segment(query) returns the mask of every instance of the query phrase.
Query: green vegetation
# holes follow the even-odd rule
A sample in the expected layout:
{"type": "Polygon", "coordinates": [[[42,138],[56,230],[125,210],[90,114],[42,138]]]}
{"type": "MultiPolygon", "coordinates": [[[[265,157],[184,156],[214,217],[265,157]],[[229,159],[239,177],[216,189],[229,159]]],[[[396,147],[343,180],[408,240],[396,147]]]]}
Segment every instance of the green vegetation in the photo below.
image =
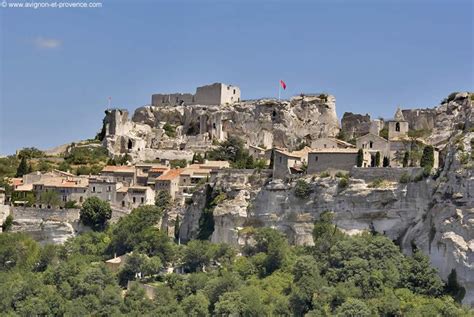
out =
{"type": "Polygon", "coordinates": [[[343,190],[348,187],[348,179],[346,178],[341,178],[338,183],[338,189],[342,191],[343,190]]]}
{"type": "Polygon", "coordinates": [[[260,169],[265,168],[267,164],[264,160],[255,160],[244,147],[244,142],[239,138],[234,136],[230,136],[227,140],[220,143],[217,148],[213,149],[207,153],[207,158],[211,160],[225,161],[229,161],[232,167],[242,169],[244,168],[249,169],[253,169],[255,168],[260,169]]]}
{"type": "Polygon", "coordinates": [[[378,150],[376,153],[375,160],[375,166],[378,167],[380,166],[381,162],[381,154],[378,150]]]}
{"type": "Polygon", "coordinates": [[[416,251],[413,257],[405,257],[393,242],[380,235],[364,234],[350,237],[344,234],[332,223],[333,214],[329,212],[322,213],[313,230],[314,246],[291,247],[282,233],[270,228],[258,228],[248,232],[255,242],[244,247],[241,256],[237,256],[237,250],[229,245],[197,240],[178,246],[155,226],[162,215],[162,210],[155,206],[139,207],[102,232],[88,232],[69,240],[62,246],[40,245],[22,233],[5,233],[0,235],[0,309],[3,315],[42,316],[56,315],[61,316],[219,316],[224,315],[253,316],[468,316],[473,313],[455,303],[463,297],[463,291],[457,282],[455,272],[450,274],[448,283],[444,285],[426,257],[416,251]],[[132,251],[118,272],[112,272],[103,262],[115,254],[120,255],[132,251]],[[186,274],[164,274],[160,270],[174,263],[184,269],[186,274]],[[152,300],[147,298],[139,283],[146,283],[154,287],[156,297],[152,300]],[[122,293],[129,281],[131,287],[122,293]]]}
{"type": "Polygon", "coordinates": [[[13,217],[12,215],[8,215],[2,225],[2,228],[3,232],[7,232],[11,230],[13,223],[13,217]]]}
{"type": "Polygon", "coordinates": [[[170,167],[173,168],[185,168],[188,164],[188,162],[184,159],[175,159],[170,161],[170,167]]]}
{"type": "Polygon", "coordinates": [[[390,186],[390,182],[386,180],[382,179],[378,178],[380,179],[376,179],[367,186],[370,188],[386,188],[390,186]]]}
{"type": "Polygon", "coordinates": [[[107,162],[108,158],[108,154],[106,149],[102,147],[96,146],[82,146],[78,147],[73,145],[73,146],[65,156],[64,158],[67,163],[72,164],[80,165],[91,164],[97,164],[103,162],[107,162]]]}
{"type": "Polygon", "coordinates": [[[408,151],[407,150],[404,154],[403,160],[402,163],[403,167],[408,167],[410,156],[408,151]]]}
{"type": "Polygon", "coordinates": [[[431,171],[434,165],[434,150],[433,146],[429,145],[423,149],[423,153],[420,162],[420,166],[424,168],[428,175],[431,171]]]}
{"type": "Polygon", "coordinates": [[[44,204],[53,208],[55,207],[59,207],[61,204],[61,200],[59,194],[55,191],[51,190],[49,191],[44,191],[40,194],[39,201],[42,204],[44,204]]]}
{"type": "Polygon", "coordinates": [[[18,166],[15,177],[21,177],[24,175],[28,173],[29,169],[27,159],[26,157],[22,157],[20,163],[18,166]]]}
{"type": "Polygon", "coordinates": [[[384,156],[383,161],[383,167],[389,167],[390,165],[390,161],[388,157],[384,156]]]}
{"type": "Polygon", "coordinates": [[[19,151],[17,155],[19,159],[26,158],[26,159],[41,158],[45,157],[45,153],[42,151],[34,147],[29,147],[31,148],[24,148],[19,151]]]}
{"type": "Polygon", "coordinates": [[[212,234],[214,230],[214,222],[213,211],[216,206],[221,202],[227,198],[226,194],[222,192],[217,191],[213,191],[211,187],[208,184],[205,189],[206,193],[206,203],[204,209],[201,214],[199,221],[199,230],[198,234],[197,239],[201,240],[205,240],[209,239],[212,234]]]}
{"type": "Polygon", "coordinates": [[[311,193],[311,187],[309,183],[302,179],[300,179],[296,182],[295,189],[295,196],[301,198],[301,199],[305,199],[308,198],[311,193]]]}
{"type": "Polygon", "coordinates": [[[363,159],[364,154],[363,156],[363,150],[361,149],[359,149],[357,155],[356,161],[357,167],[362,167],[364,158],[363,159]]]}
{"type": "Polygon", "coordinates": [[[379,131],[379,136],[388,140],[388,128],[384,128],[379,131]]]}
{"type": "Polygon", "coordinates": [[[163,127],[163,129],[168,137],[172,138],[176,137],[176,127],[172,125],[167,122],[163,127]]]}
{"type": "Polygon", "coordinates": [[[109,203],[100,199],[96,197],[88,197],[84,202],[81,209],[80,214],[80,220],[83,224],[91,227],[96,230],[101,230],[105,228],[106,222],[110,219],[112,214],[112,210],[109,203]]]}
{"type": "Polygon", "coordinates": [[[411,179],[410,175],[408,173],[404,173],[400,178],[399,182],[402,183],[409,183],[411,179]]]}

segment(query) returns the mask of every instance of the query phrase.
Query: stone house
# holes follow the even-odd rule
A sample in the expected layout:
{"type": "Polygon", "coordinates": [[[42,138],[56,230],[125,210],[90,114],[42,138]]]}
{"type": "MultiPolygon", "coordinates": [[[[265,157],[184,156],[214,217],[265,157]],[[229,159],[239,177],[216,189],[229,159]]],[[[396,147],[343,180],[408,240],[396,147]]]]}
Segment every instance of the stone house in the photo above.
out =
{"type": "Polygon", "coordinates": [[[0,205],[4,205],[5,203],[6,197],[5,192],[5,188],[1,187],[0,188],[0,205]]]}
{"type": "Polygon", "coordinates": [[[320,139],[316,139],[311,142],[311,148],[314,149],[336,148],[355,148],[356,146],[352,144],[336,138],[318,138],[320,139]]]}
{"type": "Polygon", "coordinates": [[[155,182],[155,190],[158,191],[167,191],[170,195],[172,199],[176,199],[176,194],[179,190],[180,175],[183,170],[184,169],[171,169],[162,175],[157,178],[155,182]]]}
{"type": "MultiPolygon", "coordinates": [[[[307,169],[307,173],[310,174],[318,173],[329,170],[346,171],[350,171],[357,163],[358,149],[354,148],[328,148],[324,149],[317,149],[311,150],[308,154],[307,169]]],[[[370,159],[370,155],[367,150],[363,150],[363,166],[368,166],[370,159]]]]}
{"type": "Polygon", "coordinates": [[[311,150],[308,146],[303,149],[298,151],[289,152],[281,149],[274,149],[273,174],[273,178],[280,179],[284,178],[290,175],[303,173],[304,164],[306,164],[308,159],[308,152],[311,150]]]}
{"type": "Polygon", "coordinates": [[[100,173],[100,176],[107,178],[115,182],[121,182],[124,186],[128,186],[136,184],[136,170],[134,166],[114,166],[110,165],[104,167],[100,173]]]}
{"type": "Polygon", "coordinates": [[[102,200],[107,201],[112,204],[118,204],[117,195],[117,190],[122,187],[122,183],[118,183],[115,181],[107,178],[99,177],[90,177],[89,180],[88,197],[97,197],[102,200]]]}
{"type": "Polygon", "coordinates": [[[384,157],[391,157],[390,146],[389,141],[386,139],[377,135],[369,133],[356,139],[356,144],[357,148],[365,150],[370,154],[370,160],[368,166],[375,167],[376,159],[376,153],[380,151],[381,157],[381,164],[384,157]]]}
{"type": "Polygon", "coordinates": [[[240,89],[236,86],[219,83],[215,83],[213,84],[197,87],[195,94],[185,93],[159,94],[152,94],[152,106],[169,105],[217,105],[232,104],[240,101],[240,89]]]}
{"type": "Polygon", "coordinates": [[[261,147],[252,145],[249,145],[249,146],[248,150],[250,155],[252,156],[254,160],[263,160],[268,164],[270,161],[272,153],[272,149],[265,149],[261,147]]]}
{"type": "MultiPolygon", "coordinates": [[[[53,178],[38,182],[34,183],[32,190],[35,194],[37,201],[41,201],[40,200],[42,193],[51,191],[55,191],[58,195],[62,203],[65,203],[69,201],[75,201],[80,205],[88,196],[88,181],[89,181],[87,177],[76,177],[74,178],[53,178]]],[[[39,204],[40,208],[44,207],[40,202],[39,204]]],[[[48,208],[52,206],[46,206],[48,208]]]]}
{"type": "MultiPolygon", "coordinates": [[[[164,172],[170,169],[169,165],[165,165],[156,163],[141,163],[135,165],[136,173],[136,184],[139,185],[145,186],[149,185],[150,178],[155,178],[159,176],[164,172]]],[[[150,185],[152,184],[151,182],[150,185]]]]}

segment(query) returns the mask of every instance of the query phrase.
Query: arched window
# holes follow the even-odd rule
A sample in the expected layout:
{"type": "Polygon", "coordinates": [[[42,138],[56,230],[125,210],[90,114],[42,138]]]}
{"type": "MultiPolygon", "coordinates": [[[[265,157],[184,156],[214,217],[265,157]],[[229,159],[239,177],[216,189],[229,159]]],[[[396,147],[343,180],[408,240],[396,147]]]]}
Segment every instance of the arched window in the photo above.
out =
{"type": "Polygon", "coordinates": [[[371,142],[369,144],[371,145],[369,145],[371,149],[372,147],[373,149],[373,141],[369,141],[371,142]]]}
{"type": "Polygon", "coordinates": [[[397,122],[395,128],[396,132],[400,132],[400,124],[401,123],[397,122]]]}

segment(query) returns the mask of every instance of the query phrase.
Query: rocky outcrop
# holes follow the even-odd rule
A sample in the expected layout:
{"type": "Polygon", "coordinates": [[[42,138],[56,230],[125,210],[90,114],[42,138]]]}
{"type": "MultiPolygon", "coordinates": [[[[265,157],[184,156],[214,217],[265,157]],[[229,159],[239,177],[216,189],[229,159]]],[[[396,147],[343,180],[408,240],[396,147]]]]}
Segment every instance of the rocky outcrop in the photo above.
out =
{"type": "Polygon", "coordinates": [[[351,112],[345,112],[341,120],[341,129],[345,136],[348,140],[354,138],[367,134],[370,130],[371,118],[369,114],[363,115],[359,114],[355,114],[351,112]]]}
{"type": "Polygon", "coordinates": [[[225,140],[229,135],[235,135],[241,137],[247,144],[264,146],[269,149],[274,146],[292,149],[317,138],[336,136],[340,130],[335,107],[335,97],[323,94],[312,96],[297,96],[288,101],[262,100],[243,102],[230,105],[210,106],[191,105],[177,106],[146,106],[137,109],[130,121],[127,110],[111,109],[106,111],[105,123],[105,136],[103,142],[112,156],[127,153],[135,160],[162,158],[164,151],[179,150],[204,150],[209,148],[214,140],[219,141],[225,140]]]}
{"type": "Polygon", "coordinates": [[[35,240],[42,244],[62,244],[68,239],[76,235],[76,231],[71,223],[59,221],[46,220],[38,219],[15,219],[13,223],[12,232],[24,232],[31,236],[35,240]]]}

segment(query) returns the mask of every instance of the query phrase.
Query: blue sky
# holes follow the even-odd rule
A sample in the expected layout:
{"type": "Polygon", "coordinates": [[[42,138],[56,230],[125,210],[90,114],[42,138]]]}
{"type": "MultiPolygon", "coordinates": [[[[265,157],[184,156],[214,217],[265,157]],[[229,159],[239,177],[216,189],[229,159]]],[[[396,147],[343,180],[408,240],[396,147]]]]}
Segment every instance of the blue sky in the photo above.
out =
{"type": "Polygon", "coordinates": [[[112,96],[112,106],[133,110],[150,102],[152,92],[193,92],[196,86],[219,81],[240,86],[243,99],[277,96],[279,79],[285,80],[288,87],[282,98],[303,92],[327,92],[336,96],[336,105],[339,118],[347,111],[391,118],[398,104],[403,107],[432,107],[451,92],[473,90],[473,2],[457,0],[344,1],[340,0],[312,1],[196,1],[176,1],[104,0],[101,9],[0,9],[0,101],[0,154],[14,153],[15,149],[27,146],[46,148],[77,140],[93,137],[100,128],[108,96],[112,96]]]}

